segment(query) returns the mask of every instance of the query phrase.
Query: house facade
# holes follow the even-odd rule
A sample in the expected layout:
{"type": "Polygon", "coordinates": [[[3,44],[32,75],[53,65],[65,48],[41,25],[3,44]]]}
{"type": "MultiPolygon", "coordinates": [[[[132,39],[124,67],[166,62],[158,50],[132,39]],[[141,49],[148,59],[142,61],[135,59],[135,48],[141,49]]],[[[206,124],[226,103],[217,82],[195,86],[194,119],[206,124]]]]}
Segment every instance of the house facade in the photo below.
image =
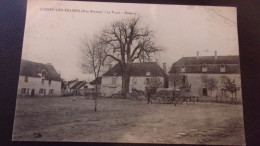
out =
{"type": "Polygon", "coordinates": [[[90,89],[92,89],[88,91],[90,92],[97,93],[101,93],[101,85],[102,77],[99,77],[93,80],[94,81],[89,82],[88,87],[90,89]]]}
{"type": "Polygon", "coordinates": [[[55,69],[52,64],[46,64],[38,63],[22,59],[21,62],[19,79],[17,95],[24,96],[60,96],[61,94],[61,80],[60,76],[55,69]]]}
{"type": "MultiPolygon", "coordinates": [[[[161,82],[162,86],[166,87],[167,81],[167,76],[166,71],[161,68],[158,63],[154,62],[146,62],[142,63],[131,63],[127,64],[129,68],[130,72],[129,73],[130,76],[129,91],[131,93],[133,88],[134,89],[145,91],[145,88],[149,83],[152,78],[156,78],[161,82]]],[[[104,96],[110,96],[114,94],[120,94],[122,90],[122,72],[119,64],[118,64],[113,67],[103,74],[101,84],[101,94],[104,96]]]]}
{"type": "MultiPolygon", "coordinates": [[[[236,94],[237,100],[242,102],[241,80],[240,71],[240,65],[239,56],[218,56],[216,51],[214,56],[199,56],[198,51],[196,57],[184,57],[179,60],[173,64],[168,74],[173,74],[175,68],[182,76],[181,83],[177,84],[177,88],[183,85],[183,83],[187,82],[191,84],[191,94],[197,96],[207,96],[220,97],[224,97],[231,96],[229,92],[225,90],[224,83],[226,78],[228,78],[236,84],[237,90],[236,94]],[[213,90],[209,90],[207,80],[212,78],[217,81],[217,88],[213,90]]],[[[174,88],[173,82],[169,81],[169,87],[174,88]]]]}
{"type": "Polygon", "coordinates": [[[86,81],[77,81],[73,83],[70,88],[70,93],[73,95],[84,95],[87,89],[88,88],[87,83],[86,81]]]}

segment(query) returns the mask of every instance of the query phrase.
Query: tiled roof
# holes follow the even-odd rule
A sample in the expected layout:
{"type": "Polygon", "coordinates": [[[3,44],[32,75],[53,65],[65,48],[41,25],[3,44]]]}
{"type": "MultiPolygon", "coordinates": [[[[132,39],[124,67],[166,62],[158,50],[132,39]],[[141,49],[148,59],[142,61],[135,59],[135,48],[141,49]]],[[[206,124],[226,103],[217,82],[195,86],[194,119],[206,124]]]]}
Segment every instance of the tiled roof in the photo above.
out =
{"type": "MultiPolygon", "coordinates": [[[[166,77],[167,75],[165,71],[160,67],[158,63],[154,62],[147,62],[143,63],[131,63],[127,64],[129,68],[129,75],[132,76],[146,76],[146,73],[149,72],[150,72],[150,76],[157,76],[166,77]]],[[[119,64],[117,64],[114,66],[109,70],[105,73],[104,72],[103,76],[114,76],[114,75],[118,76],[122,76],[122,72],[121,68],[119,64]]]]}
{"type": "Polygon", "coordinates": [[[97,85],[95,84],[100,85],[101,84],[102,78],[103,77],[99,77],[95,79],[88,84],[95,85],[97,85]]]}
{"type": "Polygon", "coordinates": [[[217,59],[215,59],[215,56],[200,56],[199,58],[195,57],[184,57],[179,60],[172,65],[193,65],[210,64],[239,64],[239,56],[217,56],[217,59]]]}
{"type": "Polygon", "coordinates": [[[202,73],[202,72],[202,67],[206,67],[207,69],[207,71],[203,73],[240,73],[239,56],[218,56],[216,60],[214,57],[215,56],[203,56],[198,58],[194,57],[184,57],[177,61],[178,62],[173,63],[171,70],[169,72],[170,74],[173,70],[174,65],[177,69],[177,70],[181,72],[181,68],[184,67],[185,69],[184,73],[202,73]],[[225,72],[220,72],[220,68],[223,67],[225,67],[225,72]]]}
{"type": "Polygon", "coordinates": [[[54,65],[48,64],[38,63],[22,59],[21,62],[20,71],[20,75],[33,77],[37,77],[40,78],[41,76],[42,71],[45,71],[46,73],[45,79],[48,80],[62,81],[59,75],[53,66],[54,65]]]}
{"type": "Polygon", "coordinates": [[[79,89],[87,84],[86,81],[76,81],[78,82],[74,84],[71,88],[72,89],[79,89]]]}

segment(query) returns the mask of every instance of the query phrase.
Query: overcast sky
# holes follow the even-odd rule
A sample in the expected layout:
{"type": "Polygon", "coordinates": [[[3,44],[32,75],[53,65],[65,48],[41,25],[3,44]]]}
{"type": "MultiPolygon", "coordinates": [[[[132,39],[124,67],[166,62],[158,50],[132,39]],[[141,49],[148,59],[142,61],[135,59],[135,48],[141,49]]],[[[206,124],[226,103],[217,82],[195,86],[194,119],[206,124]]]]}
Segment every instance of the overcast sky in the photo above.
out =
{"type": "Polygon", "coordinates": [[[82,73],[79,66],[80,62],[80,39],[85,35],[89,38],[101,31],[105,27],[114,21],[135,16],[130,14],[125,14],[125,11],[135,13],[143,17],[143,25],[149,26],[151,30],[155,31],[156,43],[166,50],[157,55],[160,66],[163,62],[167,63],[168,69],[176,61],[182,57],[195,56],[198,50],[201,56],[213,56],[215,49],[219,55],[239,55],[238,46],[237,23],[236,8],[232,7],[217,7],[195,6],[173,5],[136,4],[83,2],[57,1],[49,1],[29,0],[28,3],[23,47],[22,58],[32,61],[43,63],[52,63],[55,68],[61,75],[64,79],[69,80],[77,78],[89,81],[93,80],[93,75],[82,73]],[[102,11],[102,13],[76,12],[54,11],[42,10],[45,8],[51,8],[70,9],[102,11]],[[116,14],[111,11],[120,12],[120,14],[116,14]],[[107,11],[111,12],[108,15],[107,11]]]}

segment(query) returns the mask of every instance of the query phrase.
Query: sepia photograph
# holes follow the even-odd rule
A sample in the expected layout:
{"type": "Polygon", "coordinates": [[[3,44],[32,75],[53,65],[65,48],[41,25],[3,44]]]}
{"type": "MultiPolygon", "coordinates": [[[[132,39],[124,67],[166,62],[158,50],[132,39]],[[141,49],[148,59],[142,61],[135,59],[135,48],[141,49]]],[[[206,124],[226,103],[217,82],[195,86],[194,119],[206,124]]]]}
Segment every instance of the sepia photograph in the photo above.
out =
{"type": "Polygon", "coordinates": [[[162,144],[195,144],[218,145],[246,145],[245,138],[239,47],[237,27],[237,8],[220,6],[178,5],[96,2],[64,1],[28,0],[22,52],[16,102],[12,141],[36,141],[69,142],[147,143],[162,144]]]}

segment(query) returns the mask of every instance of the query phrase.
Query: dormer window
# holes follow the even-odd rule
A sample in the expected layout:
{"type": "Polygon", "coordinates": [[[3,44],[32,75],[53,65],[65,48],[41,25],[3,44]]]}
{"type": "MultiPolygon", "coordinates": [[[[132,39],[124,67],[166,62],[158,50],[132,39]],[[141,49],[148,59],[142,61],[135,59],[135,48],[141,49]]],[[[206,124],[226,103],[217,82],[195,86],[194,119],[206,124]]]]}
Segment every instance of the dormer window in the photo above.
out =
{"type": "Polygon", "coordinates": [[[220,72],[222,73],[226,72],[226,67],[223,65],[221,65],[220,68],[220,72]]]}
{"type": "Polygon", "coordinates": [[[151,72],[146,72],[146,76],[150,76],[151,74],[151,72]]]}
{"type": "Polygon", "coordinates": [[[42,71],[41,76],[44,80],[46,76],[46,71],[42,71]]]}
{"type": "Polygon", "coordinates": [[[207,72],[207,66],[202,66],[202,72],[207,72]]]}
{"type": "Polygon", "coordinates": [[[181,72],[185,72],[185,67],[183,67],[185,66],[181,67],[181,72]]]}

